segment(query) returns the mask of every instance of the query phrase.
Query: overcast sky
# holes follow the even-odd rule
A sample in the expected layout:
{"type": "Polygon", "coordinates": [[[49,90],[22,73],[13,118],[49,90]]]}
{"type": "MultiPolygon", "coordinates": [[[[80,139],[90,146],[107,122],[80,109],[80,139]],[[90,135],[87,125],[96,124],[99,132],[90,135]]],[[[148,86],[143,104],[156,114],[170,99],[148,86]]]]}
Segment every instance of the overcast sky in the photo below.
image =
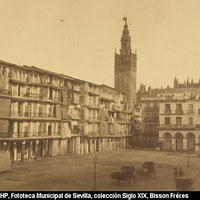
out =
{"type": "Polygon", "coordinates": [[[120,38],[122,33],[124,22],[122,19],[125,13],[127,17],[132,41],[132,50],[137,49],[138,59],[137,65],[138,69],[137,76],[137,84],[144,83],[153,87],[172,85],[175,75],[182,83],[188,76],[196,81],[200,78],[200,0],[88,0],[0,0],[0,59],[6,61],[21,65],[31,65],[78,78],[99,84],[105,84],[113,87],[114,79],[114,52],[116,47],[119,51],[120,45],[120,38]]]}

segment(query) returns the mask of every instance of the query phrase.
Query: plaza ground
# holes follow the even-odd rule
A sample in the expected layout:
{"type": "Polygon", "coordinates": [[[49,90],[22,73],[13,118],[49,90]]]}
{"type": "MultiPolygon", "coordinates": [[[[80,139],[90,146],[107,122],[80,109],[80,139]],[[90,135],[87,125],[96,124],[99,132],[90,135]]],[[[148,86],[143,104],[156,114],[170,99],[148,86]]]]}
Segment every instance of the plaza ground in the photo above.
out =
{"type": "MultiPolygon", "coordinates": [[[[110,151],[97,153],[97,166],[96,170],[97,174],[96,179],[96,190],[99,191],[176,191],[174,177],[174,167],[182,167],[184,170],[184,176],[192,178],[193,182],[194,182],[192,190],[200,190],[200,158],[194,153],[189,156],[189,167],[187,167],[188,163],[188,153],[168,152],[164,152],[148,150],[120,149],[121,150],[110,151]],[[136,183],[131,183],[130,185],[122,183],[118,184],[113,182],[110,177],[111,172],[119,171],[122,166],[127,165],[133,165],[137,168],[141,167],[144,161],[154,161],[156,164],[156,179],[150,178],[137,179],[136,183]]],[[[94,154],[87,154],[85,155],[78,155],[64,156],[41,159],[36,161],[13,163],[11,172],[0,173],[0,190],[3,191],[92,191],[94,187],[94,154]]]]}

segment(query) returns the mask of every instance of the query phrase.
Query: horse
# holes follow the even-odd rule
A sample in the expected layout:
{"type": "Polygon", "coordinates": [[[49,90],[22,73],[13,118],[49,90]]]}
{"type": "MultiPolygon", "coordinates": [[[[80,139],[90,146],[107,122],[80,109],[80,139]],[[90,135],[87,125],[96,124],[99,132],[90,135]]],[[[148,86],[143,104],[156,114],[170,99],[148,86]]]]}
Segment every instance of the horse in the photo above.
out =
{"type": "MultiPolygon", "coordinates": [[[[131,179],[135,177],[134,174],[134,168],[135,170],[134,166],[130,167],[132,166],[124,166],[122,167],[120,172],[114,172],[110,174],[112,175],[110,175],[114,182],[116,180],[119,184],[122,180],[123,182],[124,184],[127,180],[128,185],[129,184],[131,183],[131,179]]],[[[135,183],[135,178],[134,181],[135,183]]]]}
{"type": "Polygon", "coordinates": [[[129,174],[128,173],[120,172],[112,172],[114,173],[110,173],[112,174],[110,175],[114,182],[116,180],[120,185],[120,183],[122,180],[124,184],[126,180],[127,181],[129,178],[129,174]]]}

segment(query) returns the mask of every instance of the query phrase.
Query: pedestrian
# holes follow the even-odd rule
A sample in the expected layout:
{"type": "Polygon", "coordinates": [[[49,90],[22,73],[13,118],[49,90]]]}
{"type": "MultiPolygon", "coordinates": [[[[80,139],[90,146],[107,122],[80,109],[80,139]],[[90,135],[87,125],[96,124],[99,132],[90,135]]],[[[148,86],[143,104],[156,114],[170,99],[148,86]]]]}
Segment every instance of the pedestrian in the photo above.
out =
{"type": "Polygon", "coordinates": [[[178,173],[177,168],[174,168],[174,180],[176,181],[178,173]]]}
{"type": "Polygon", "coordinates": [[[183,177],[184,173],[183,169],[181,168],[179,168],[178,175],[181,177],[183,177]]]}

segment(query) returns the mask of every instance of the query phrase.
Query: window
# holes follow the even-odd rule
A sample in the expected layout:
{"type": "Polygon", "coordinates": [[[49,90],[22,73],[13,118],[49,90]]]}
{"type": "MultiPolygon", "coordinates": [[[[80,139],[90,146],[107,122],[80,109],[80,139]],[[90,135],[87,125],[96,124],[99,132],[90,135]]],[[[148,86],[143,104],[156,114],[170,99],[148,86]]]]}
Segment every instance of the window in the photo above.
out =
{"type": "Polygon", "coordinates": [[[193,109],[193,104],[189,104],[189,110],[192,111],[193,109]]]}
{"type": "Polygon", "coordinates": [[[58,135],[61,135],[61,123],[58,123],[58,135]]]}
{"type": "Polygon", "coordinates": [[[23,103],[19,103],[18,110],[19,116],[22,116],[23,114],[23,103]]]}
{"type": "Polygon", "coordinates": [[[157,113],[152,113],[152,119],[154,120],[158,120],[159,118],[157,113]]]}
{"type": "Polygon", "coordinates": [[[170,125],[170,117],[165,117],[165,125],[170,125]]]}
{"type": "Polygon", "coordinates": [[[53,106],[53,117],[56,117],[56,106],[53,106]]]}
{"type": "Polygon", "coordinates": [[[51,88],[49,88],[49,99],[52,100],[53,96],[53,89],[51,88]]]}
{"type": "Polygon", "coordinates": [[[97,98],[93,97],[93,106],[97,107],[96,106],[96,99],[97,98]]]}
{"type": "Polygon", "coordinates": [[[164,113],[168,115],[172,114],[171,113],[171,105],[169,104],[165,104],[165,108],[164,113]]]}
{"type": "Polygon", "coordinates": [[[182,117],[176,117],[176,123],[177,125],[181,125],[182,123],[182,117]]]}
{"type": "Polygon", "coordinates": [[[193,125],[193,118],[191,117],[189,117],[189,125],[193,125]]]}
{"type": "Polygon", "coordinates": [[[151,119],[151,114],[150,113],[146,113],[146,117],[148,121],[149,120],[151,119]]]}
{"type": "Polygon", "coordinates": [[[165,104],[165,110],[171,110],[170,105],[171,104],[165,104]]]}
{"type": "Polygon", "coordinates": [[[50,136],[52,132],[52,128],[51,125],[48,125],[48,135],[50,136]]]}
{"type": "Polygon", "coordinates": [[[147,103],[147,108],[150,108],[150,103],[147,103]]]}
{"type": "Polygon", "coordinates": [[[176,104],[176,114],[181,114],[182,115],[183,114],[182,105],[183,104],[176,104]]]}
{"type": "Polygon", "coordinates": [[[95,119],[96,119],[96,114],[95,110],[93,110],[93,114],[92,118],[95,119]]]}
{"type": "Polygon", "coordinates": [[[182,104],[176,104],[176,109],[178,110],[182,110],[182,104]]]}
{"type": "Polygon", "coordinates": [[[22,87],[18,86],[18,96],[22,95],[21,94],[21,88],[22,87]]]}
{"type": "Polygon", "coordinates": [[[157,103],[153,103],[153,106],[154,108],[158,106],[158,104],[157,103]]]}

